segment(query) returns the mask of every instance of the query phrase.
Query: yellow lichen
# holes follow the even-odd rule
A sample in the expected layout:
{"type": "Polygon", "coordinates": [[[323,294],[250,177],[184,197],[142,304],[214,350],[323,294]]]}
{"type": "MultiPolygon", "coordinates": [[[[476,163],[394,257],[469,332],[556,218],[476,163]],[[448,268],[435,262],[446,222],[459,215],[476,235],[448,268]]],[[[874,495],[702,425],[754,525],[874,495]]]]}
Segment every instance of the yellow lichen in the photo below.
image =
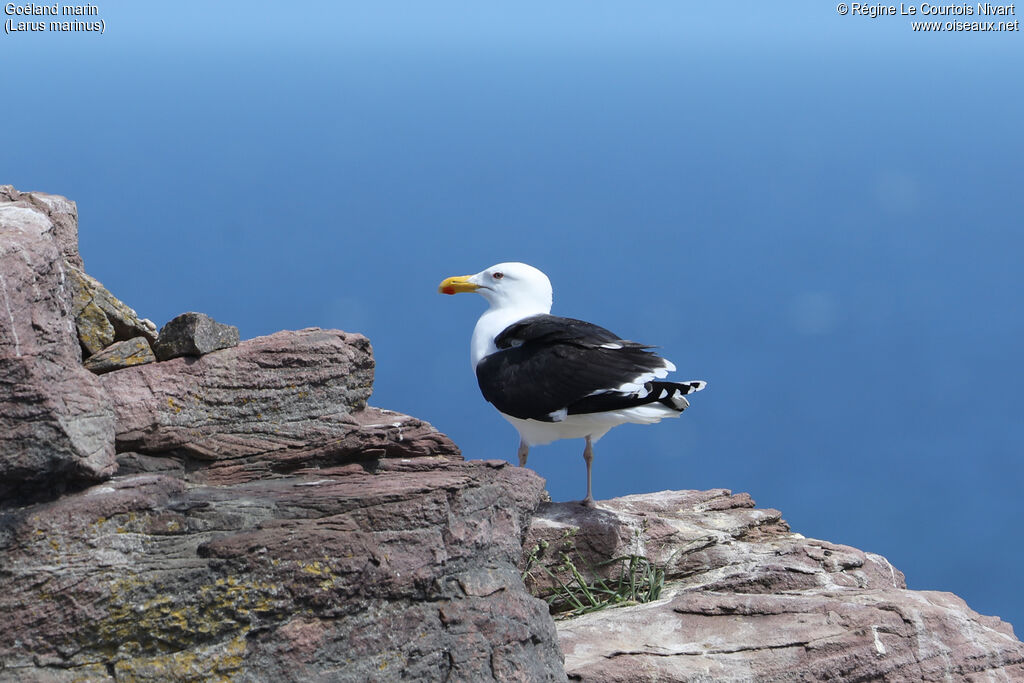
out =
{"type": "Polygon", "coordinates": [[[69,672],[73,677],[69,679],[71,683],[91,683],[98,680],[105,680],[109,678],[106,669],[102,665],[96,664],[91,664],[80,667],[76,667],[69,672]]]}
{"type": "Polygon", "coordinates": [[[144,657],[193,649],[197,640],[202,641],[247,631],[253,616],[274,611],[277,588],[271,584],[255,581],[240,581],[234,577],[220,578],[186,593],[164,593],[151,598],[153,586],[136,576],[115,581],[110,587],[110,604],[106,618],[98,620],[95,625],[95,648],[111,657],[144,657]]]}
{"type": "Polygon", "coordinates": [[[331,571],[329,567],[319,561],[315,561],[311,563],[298,562],[299,566],[303,572],[320,576],[331,575],[331,571]]]}
{"type": "Polygon", "coordinates": [[[169,680],[189,682],[224,681],[234,680],[243,665],[246,646],[244,634],[240,634],[225,642],[157,656],[143,657],[119,661],[116,665],[116,677],[136,681],[164,681],[169,680]]]}
{"type": "Polygon", "coordinates": [[[318,584],[320,589],[326,591],[334,587],[335,583],[335,574],[328,564],[318,561],[310,563],[299,562],[298,565],[302,572],[317,576],[324,577],[318,584]]]}

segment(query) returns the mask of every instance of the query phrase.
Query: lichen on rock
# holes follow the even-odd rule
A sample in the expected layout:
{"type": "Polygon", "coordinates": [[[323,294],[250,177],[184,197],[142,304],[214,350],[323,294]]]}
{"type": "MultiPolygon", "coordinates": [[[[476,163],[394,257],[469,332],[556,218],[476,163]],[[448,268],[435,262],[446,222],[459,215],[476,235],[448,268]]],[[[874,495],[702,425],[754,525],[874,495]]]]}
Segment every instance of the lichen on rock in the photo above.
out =
{"type": "Polygon", "coordinates": [[[127,340],[113,343],[85,360],[83,364],[85,368],[96,374],[101,374],[124,368],[151,363],[156,361],[148,339],[140,336],[127,340]]]}
{"type": "Polygon", "coordinates": [[[136,312],[111,294],[100,282],[83,271],[69,264],[66,270],[72,294],[72,313],[83,349],[90,355],[97,353],[115,341],[126,341],[138,337],[143,337],[152,342],[157,338],[152,324],[139,318],[136,312]]]}

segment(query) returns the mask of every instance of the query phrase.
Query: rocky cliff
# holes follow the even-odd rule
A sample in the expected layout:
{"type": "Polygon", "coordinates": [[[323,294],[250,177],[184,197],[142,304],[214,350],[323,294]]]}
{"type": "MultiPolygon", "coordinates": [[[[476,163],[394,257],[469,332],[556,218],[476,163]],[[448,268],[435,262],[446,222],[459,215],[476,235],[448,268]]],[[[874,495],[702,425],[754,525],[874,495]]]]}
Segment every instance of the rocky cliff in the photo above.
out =
{"type": "Polygon", "coordinates": [[[311,328],[240,341],[235,328],[189,313],[157,330],[85,273],[77,248],[77,213],[73,201],[0,186],[0,615],[0,681],[204,680],[522,680],[1008,680],[1024,678],[1024,647],[999,618],[978,616],[954,595],[906,590],[902,575],[882,557],[794,535],[776,511],[756,509],[748,496],[719,491],[664,492],[600,502],[597,509],[547,502],[542,479],[503,461],[466,461],[449,439],[422,420],[368,405],[375,367],[370,342],[359,334],[311,328]]]}

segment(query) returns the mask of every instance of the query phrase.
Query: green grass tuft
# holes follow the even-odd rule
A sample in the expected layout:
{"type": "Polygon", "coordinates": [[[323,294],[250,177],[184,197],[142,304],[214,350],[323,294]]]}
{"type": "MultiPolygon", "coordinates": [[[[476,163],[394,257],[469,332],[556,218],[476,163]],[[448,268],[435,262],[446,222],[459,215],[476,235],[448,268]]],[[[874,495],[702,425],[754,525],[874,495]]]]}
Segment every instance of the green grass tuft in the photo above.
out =
{"type": "Polygon", "coordinates": [[[585,567],[589,580],[565,551],[560,553],[561,564],[557,566],[557,574],[537,560],[547,547],[545,542],[544,547],[536,546],[527,559],[527,565],[523,575],[524,581],[536,567],[548,574],[556,584],[552,593],[544,598],[548,604],[551,613],[561,620],[608,608],[650,602],[658,599],[664,586],[665,572],[645,557],[637,555],[625,555],[607,560],[594,567],[585,567]],[[607,577],[602,579],[597,570],[601,570],[607,577]],[[569,576],[568,580],[562,580],[559,575],[569,576]]]}

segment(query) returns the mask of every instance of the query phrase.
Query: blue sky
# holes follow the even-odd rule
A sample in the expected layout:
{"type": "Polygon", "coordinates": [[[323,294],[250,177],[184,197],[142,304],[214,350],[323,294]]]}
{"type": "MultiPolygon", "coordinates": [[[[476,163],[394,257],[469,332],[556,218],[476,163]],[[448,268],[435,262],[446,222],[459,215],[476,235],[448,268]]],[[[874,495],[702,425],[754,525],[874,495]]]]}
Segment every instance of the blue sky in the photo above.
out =
{"type": "MultiPolygon", "coordinates": [[[[480,397],[468,363],[468,338],[484,301],[436,294],[438,281],[507,260],[523,260],[546,270],[555,285],[555,313],[593,320],[631,339],[659,345],[684,376],[710,382],[680,421],[615,429],[597,445],[594,488],[598,498],[671,488],[724,488],[750,492],[760,505],[779,508],[797,532],[883,554],[907,574],[910,587],[956,591],[976,610],[1024,625],[1024,597],[1019,590],[1022,465],[1021,271],[1024,156],[1021,34],[914,33],[904,17],[839,17],[833,5],[814,2],[771,3],[306,3],[286,11],[277,3],[98,3],[107,33],[0,35],[5,76],[0,181],[68,196],[79,203],[82,253],[90,273],[158,325],[189,309],[238,325],[244,337],[315,325],[365,332],[379,359],[374,403],[425,418],[453,437],[469,458],[515,458],[516,434],[480,397]]],[[[582,497],[585,481],[579,441],[534,449],[530,460],[558,501],[582,497]]]]}

